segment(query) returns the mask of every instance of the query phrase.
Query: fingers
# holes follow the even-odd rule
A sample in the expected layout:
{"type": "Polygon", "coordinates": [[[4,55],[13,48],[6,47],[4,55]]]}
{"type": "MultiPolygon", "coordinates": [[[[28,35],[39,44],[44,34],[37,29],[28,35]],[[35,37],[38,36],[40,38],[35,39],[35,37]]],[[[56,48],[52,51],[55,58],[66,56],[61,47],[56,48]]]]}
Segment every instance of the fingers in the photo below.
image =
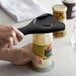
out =
{"type": "MultiPolygon", "coordinates": [[[[41,58],[32,52],[32,43],[31,43],[27,44],[27,45],[22,47],[24,50],[24,57],[26,57],[26,55],[30,62],[30,60],[33,62],[37,63],[42,64],[43,62],[42,58],[41,58]]],[[[26,58],[25,59],[26,61],[26,58]]]]}
{"type": "Polygon", "coordinates": [[[17,28],[13,27],[14,30],[16,34],[18,41],[21,41],[24,37],[23,33],[20,32],[17,28]]]}
{"type": "MultiPolygon", "coordinates": [[[[8,37],[4,39],[6,40],[6,45],[8,45],[8,47],[12,47],[12,46],[17,44],[18,42],[18,40],[14,31],[12,31],[12,32],[7,34],[6,32],[5,37],[8,37]]],[[[4,44],[5,44],[5,43],[4,42],[4,44]]]]}
{"type": "Polygon", "coordinates": [[[13,38],[11,36],[9,39],[9,43],[8,43],[4,46],[9,48],[10,46],[10,48],[14,45],[13,42],[13,38]]]}
{"type": "Polygon", "coordinates": [[[16,40],[13,42],[17,41],[18,41],[18,42],[22,40],[24,36],[23,33],[20,32],[16,27],[12,26],[0,26],[0,33],[7,33],[8,35],[8,33],[13,36],[13,38],[16,40]]]}
{"type": "Polygon", "coordinates": [[[15,45],[19,42],[17,38],[16,34],[13,30],[12,32],[13,44],[15,45]]]}
{"type": "Polygon", "coordinates": [[[30,56],[30,57],[33,63],[34,62],[40,64],[44,63],[43,62],[42,58],[41,58],[32,52],[30,56]]]}
{"type": "Polygon", "coordinates": [[[0,34],[0,48],[1,46],[4,47],[12,47],[14,45],[13,42],[13,38],[9,35],[11,34],[4,33],[6,34],[0,34]]]}
{"type": "Polygon", "coordinates": [[[27,47],[31,48],[28,56],[29,56],[33,63],[34,62],[40,64],[44,63],[43,62],[42,58],[41,58],[32,52],[32,45],[31,47],[32,44],[31,43],[27,45],[30,45],[27,47]]]}
{"type": "Polygon", "coordinates": [[[14,32],[10,33],[5,33],[5,35],[2,35],[0,34],[1,35],[0,40],[1,38],[2,42],[0,42],[3,46],[4,44],[4,47],[10,47],[8,48],[12,47],[12,46],[17,44],[18,42],[17,38],[14,32]]]}
{"type": "Polygon", "coordinates": [[[16,27],[10,26],[0,26],[0,41],[1,39],[0,43],[0,47],[3,47],[1,48],[6,47],[12,47],[12,46],[17,44],[18,42],[22,40],[24,36],[16,27]]]}
{"type": "MultiPolygon", "coordinates": [[[[11,41],[10,39],[10,44],[16,45],[17,43],[23,39],[24,35],[19,31],[18,31],[16,27],[9,26],[11,27],[9,28],[8,26],[8,30],[11,31],[9,33],[11,38],[12,37],[11,41]]],[[[10,45],[9,44],[9,46],[10,46],[10,45]]]]}
{"type": "Polygon", "coordinates": [[[15,45],[13,38],[14,37],[9,37],[9,38],[5,40],[4,47],[10,48],[14,45],[15,45]]]}

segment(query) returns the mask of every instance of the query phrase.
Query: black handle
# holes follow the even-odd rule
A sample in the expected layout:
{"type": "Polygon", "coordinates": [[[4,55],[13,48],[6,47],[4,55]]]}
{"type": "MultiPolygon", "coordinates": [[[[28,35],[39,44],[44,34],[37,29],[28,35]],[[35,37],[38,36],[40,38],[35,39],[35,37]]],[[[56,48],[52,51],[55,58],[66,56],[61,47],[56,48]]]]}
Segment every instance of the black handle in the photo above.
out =
{"type": "Polygon", "coordinates": [[[21,31],[24,35],[31,34],[32,33],[33,27],[32,25],[34,24],[32,22],[27,25],[21,28],[18,28],[20,32],[21,31]]]}

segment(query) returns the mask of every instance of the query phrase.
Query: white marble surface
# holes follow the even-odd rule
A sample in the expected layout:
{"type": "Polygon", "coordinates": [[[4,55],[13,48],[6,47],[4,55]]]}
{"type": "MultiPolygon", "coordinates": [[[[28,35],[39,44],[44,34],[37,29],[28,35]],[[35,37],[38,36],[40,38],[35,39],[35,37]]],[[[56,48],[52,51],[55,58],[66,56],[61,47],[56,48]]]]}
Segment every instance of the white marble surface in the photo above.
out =
{"type": "MultiPolygon", "coordinates": [[[[51,71],[42,73],[41,72],[37,72],[30,69],[27,65],[21,66],[15,66],[9,63],[10,62],[0,61],[0,76],[76,76],[76,50],[72,48],[71,42],[70,42],[72,34],[72,30],[71,28],[73,24],[73,20],[67,20],[66,24],[67,32],[66,36],[62,38],[54,38],[53,43],[53,50],[52,48],[54,55],[55,53],[54,63],[55,61],[55,66],[51,71]]],[[[24,25],[25,23],[25,25],[29,23],[29,21],[21,22],[22,23],[17,23],[9,17],[6,13],[1,10],[1,7],[0,10],[0,24],[4,24],[9,25],[7,24],[12,25],[17,25],[15,26],[20,27],[24,25]]],[[[54,4],[58,4],[62,2],[59,0],[38,0],[43,6],[50,10],[51,14],[52,13],[52,9],[51,8],[54,4]]],[[[24,45],[32,40],[31,37],[31,35],[29,35],[25,36],[25,37],[21,43],[18,44],[20,45],[16,45],[19,47],[24,45]]]]}

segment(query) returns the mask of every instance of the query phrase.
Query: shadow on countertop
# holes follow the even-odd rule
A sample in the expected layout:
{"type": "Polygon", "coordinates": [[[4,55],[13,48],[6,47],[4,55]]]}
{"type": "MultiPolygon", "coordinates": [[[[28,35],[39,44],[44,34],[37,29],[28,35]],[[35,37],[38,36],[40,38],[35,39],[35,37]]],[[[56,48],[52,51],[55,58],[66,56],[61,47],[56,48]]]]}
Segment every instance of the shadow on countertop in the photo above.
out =
{"type": "Polygon", "coordinates": [[[3,61],[1,61],[0,64],[0,76],[33,76],[31,74],[35,72],[36,71],[34,71],[31,69],[30,68],[28,65],[17,66],[7,62],[3,61]]]}
{"type": "Polygon", "coordinates": [[[24,65],[17,66],[5,61],[0,61],[0,76],[43,76],[43,75],[47,76],[48,74],[48,72],[43,73],[45,72],[38,72],[31,69],[28,64],[24,65]]]}

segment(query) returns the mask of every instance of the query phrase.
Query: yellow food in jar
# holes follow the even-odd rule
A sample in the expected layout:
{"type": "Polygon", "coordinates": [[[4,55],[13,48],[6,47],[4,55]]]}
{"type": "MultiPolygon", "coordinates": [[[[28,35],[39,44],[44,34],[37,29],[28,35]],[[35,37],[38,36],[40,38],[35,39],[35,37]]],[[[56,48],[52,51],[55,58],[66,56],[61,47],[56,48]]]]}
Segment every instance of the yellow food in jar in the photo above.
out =
{"type": "Polygon", "coordinates": [[[33,44],[44,46],[42,45],[49,45],[53,40],[53,38],[52,33],[48,33],[44,34],[33,34],[33,44]]]}
{"type": "Polygon", "coordinates": [[[66,19],[66,15],[67,7],[61,4],[56,4],[58,5],[54,5],[53,8],[53,15],[59,20],[64,21],[66,19]]]}
{"type": "Polygon", "coordinates": [[[49,58],[45,59],[43,59],[43,63],[41,64],[40,64],[33,62],[33,64],[36,68],[43,69],[44,69],[50,66],[52,62],[53,58],[51,55],[49,58]]]}

